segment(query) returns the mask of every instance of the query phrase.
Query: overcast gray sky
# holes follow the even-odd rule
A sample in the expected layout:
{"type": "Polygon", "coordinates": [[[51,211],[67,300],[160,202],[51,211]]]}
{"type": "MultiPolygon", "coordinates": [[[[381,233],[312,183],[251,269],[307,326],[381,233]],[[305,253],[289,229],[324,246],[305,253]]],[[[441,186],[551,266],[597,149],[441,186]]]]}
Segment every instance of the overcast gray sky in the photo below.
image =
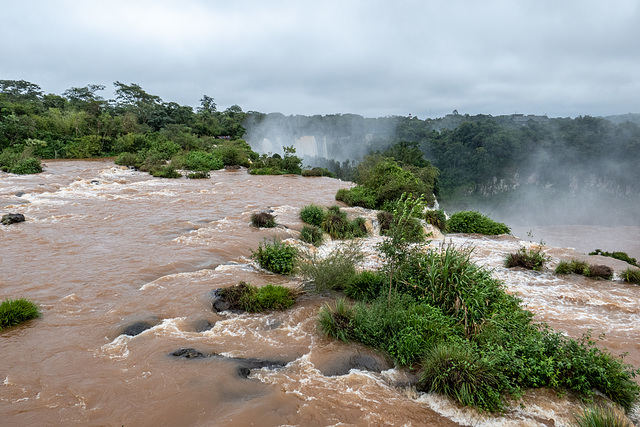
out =
{"type": "Polygon", "coordinates": [[[414,114],[421,118],[438,117],[457,109],[461,114],[547,114],[552,117],[640,113],[640,2],[636,0],[446,0],[430,1],[324,0],[318,1],[206,0],[68,0],[0,0],[0,79],[28,80],[41,86],[45,92],[60,94],[66,89],[94,83],[108,86],[102,96],[112,97],[113,82],[134,83],[162,99],[196,107],[204,93],[214,98],[221,109],[237,103],[245,110],[311,115],[316,114],[353,113],[371,117],[414,114]]]}

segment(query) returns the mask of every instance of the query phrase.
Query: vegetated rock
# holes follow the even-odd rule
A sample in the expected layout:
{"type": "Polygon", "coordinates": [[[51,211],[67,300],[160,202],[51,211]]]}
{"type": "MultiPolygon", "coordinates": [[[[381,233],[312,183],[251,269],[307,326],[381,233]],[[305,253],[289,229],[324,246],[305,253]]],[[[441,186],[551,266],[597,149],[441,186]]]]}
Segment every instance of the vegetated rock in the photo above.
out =
{"type": "Polygon", "coordinates": [[[195,358],[202,358],[209,357],[209,356],[195,349],[191,348],[183,348],[170,353],[171,356],[177,357],[190,358],[188,359],[195,358]]]}
{"type": "Polygon", "coordinates": [[[18,214],[10,213],[2,216],[0,223],[4,225],[8,225],[25,221],[25,218],[23,214],[18,214]]]}
{"type": "Polygon", "coordinates": [[[242,168],[240,165],[228,165],[223,168],[226,170],[238,170],[242,168]]]}
{"type": "Polygon", "coordinates": [[[363,353],[357,353],[347,357],[334,359],[323,366],[317,368],[326,376],[338,376],[348,374],[351,369],[363,370],[373,372],[381,372],[392,368],[393,366],[390,361],[381,356],[363,353]]]}
{"type": "Polygon", "coordinates": [[[144,321],[139,321],[126,326],[120,332],[121,336],[122,334],[131,336],[135,336],[150,328],[154,327],[157,323],[153,323],[144,321]]]}
{"type": "Polygon", "coordinates": [[[610,267],[606,265],[589,265],[588,272],[588,277],[596,277],[605,279],[610,280],[613,276],[614,270],[610,267]]]}

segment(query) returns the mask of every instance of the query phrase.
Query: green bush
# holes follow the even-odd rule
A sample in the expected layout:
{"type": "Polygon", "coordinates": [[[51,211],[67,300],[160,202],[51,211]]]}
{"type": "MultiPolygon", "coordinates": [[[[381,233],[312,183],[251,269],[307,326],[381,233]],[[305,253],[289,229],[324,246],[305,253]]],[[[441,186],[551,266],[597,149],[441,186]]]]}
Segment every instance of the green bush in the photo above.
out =
{"type": "Polygon", "coordinates": [[[450,397],[464,405],[477,407],[491,412],[500,411],[503,407],[500,393],[497,389],[500,381],[499,372],[490,361],[475,354],[469,347],[454,343],[441,343],[434,346],[424,358],[422,362],[423,370],[418,389],[430,392],[436,392],[450,397]]]}
{"type": "Polygon", "coordinates": [[[36,304],[24,298],[19,299],[13,300],[8,299],[3,301],[0,305],[0,330],[17,325],[31,319],[37,318],[41,315],[36,304]]]}
{"type": "Polygon", "coordinates": [[[510,234],[510,228],[503,223],[496,222],[476,211],[462,211],[456,213],[451,216],[447,223],[447,227],[450,232],[459,233],[475,233],[489,235],[510,234]]]}
{"type": "Polygon", "coordinates": [[[188,173],[186,177],[189,179],[207,179],[211,178],[209,172],[203,171],[195,171],[197,172],[192,172],[188,173]]]}
{"type": "Polygon", "coordinates": [[[346,213],[340,210],[339,206],[331,206],[328,210],[320,227],[334,239],[346,239],[362,237],[366,236],[368,233],[366,226],[366,221],[361,216],[352,221],[349,221],[346,213]]]}
{"type": "Polygon", "coordinates": [[[152,176],[156,177],[176,179],[177,178],[181,178],[182,176],[175,168],[172,164],[152,168],[149,172],[152,176]]]}
{"type": "Polygon", "coordinates": [[[340,189],[336,194],[335,198],[337,201],[341,201],[350,206],[358,206],[370,209],[374,209],[377,205],[375,195],[373,191],[363,186],[356,186],[350,189],[340,189]]]}
{"type": "Polygon", "coordinates": [[[541,248],[534,249],[532,248],[528,249],[523,246],[515,253],[508,254],[505,259],[505,267],[510,268],[517,267],[521,267],[538,271],[541,271],[544,266],[549,259],[549,257],[543,252],[541,248]]]}
{"type": "Polygon", "coordinates": [[[355,275],[350,282],[348,282],[345,288],[345,294],[349,297],[361,301],[370,301],[375,300],[388,282],[386,275],[373,271],[365,270],[355,275]]]}
{"type": "Polygon", "coordinates": [[[191,151],[186,154],[184,158],[184,169],[195,171],[203,171],[208,172],[212,170],[218,170],[224,167],[223,161],[221,160],[220,156],[214,153],[209,153],[201,151],[191,151]]]}
{"type": "Polygon", "coordinates": [[[279,239],[274,239],[272,243],[264,242],[260,243],[257,251],[251,251],[253,260],[254,258],[261,267],[274,273],[286,275],[292,273],[296,263],[297,251],[295,247],[282,243],[279,239]]]}
{"type": "Polygon", "coordinates": [[[241,310],[251,312],[261,312],[267,310],[284,310],[290,308],[295,302],[298,291],[282,286],[277,286],[269,284],[260,288],[244,282],[238,284],[221,290],[221,297],[230,304],[230,309],[235,310],[241,310]]]}
{"type": "Polygon", "coordinates": [[[343,297],[337,300],[334,309],[327,304],[319,310],[318,325],[320,330],[327,336],[344,341],[348,341],[351,328],[351,323],[353,315],[353,310],[346,302],[343,297]]]}
{"type": "Polygon", "coordinates": [[[633,425],[627,417],[622,413],[616,411],[609,407],[596,406],[584,410],[583,413],[574,415],[573,427],[633,427],[633,425]]]}
{"type": "Polygon", "coordinates": [[[263,228],[272,228],[277,226],[275,218],[271,213],[267,212],[261,212],[259,213],[253,213],[251,216],[251,223],[254,227],[263,228]]]}
{"type": "Polygon", "coordinates": [[[320,177],[324,176],[334,178],[336,178],[336,175],[328,170],[328,169],[320,167],[312,167],[314,168],[302,170],[302,176],[309,177],[320,177]]]}
{"type": "Polygon", "coordinates": [[[447,220],[444,211],[440,210],[427,210],[425,213],[425,218],[426,222],[438,228],[441,232],[446,233],[447,229],[447,220]]]}
{"type": "Polygon", "coordinates": [[[315,246],[320,246],[323,241],[323,233],[322,229],[316,226],[312,225],[304,225],[301,231],[301,240],[307,243],[311,244],[315,246]]]}
{"type": "Polygon", "coordinates": [[[356,241],[349,241],[338,246],[328,255],[324,257],[319,256],[317,253],[307,252],[301,254],[301,259],[298,267],[302,276],[306,280],[314,283],[317,292],[325,292],[329,290],[342,290],[351,282],[356,274],[356,265],[363,260],[364,256],[360,246],[356,241]]]}
{"type": "Polygon", "coordinates": [[[34,174],[42,172],[42,166],[40,160],[36,158],[32,157],[22,159],[18,160],[13,166],[9,168],[9,172],[11,173],[23,175],[28,174],[34,174]]]}
{"type": "Polygon", "coordinates": [[[302,221],[308,224],[320,227],[326,216],[326,212],[323,208],[319,206],[314,204],[310,204],[302,208],[300,212],[300,217],[302,221]]]}
{"type": "Polygon", "coordinates": [[[640,285],[640,269],[629,268],[621,272],[621,276],[624,281],[635,284],[640,285]]]}
{"type": "Polygon", "coordinates": [[[631,257],[625,252],[604,252],[600,249],[596,249],[594,252],[590,252],[589,255],[598,255],[610,257],[620,260],[637,267],[640,267],[638,264],[636,259],[631,257]]]}
{"type": "Polygon", "coordinates": [[[131,166],[137,168],[141,167],[141,162],[139,157],[136,153],[124,152],[118,155],[114,161],[115,164],[125,166],[131,166]]]}
{"type": "Polygon", "coordinates": [[[560,261],[558,265],[555,270],[555,274],[572,274],[570,273],[579,274],[584,274],[585,270],[587,270],[589,266],[586,261],[582,261],[578,259],[574,259],[569,261],[560,261]]]}

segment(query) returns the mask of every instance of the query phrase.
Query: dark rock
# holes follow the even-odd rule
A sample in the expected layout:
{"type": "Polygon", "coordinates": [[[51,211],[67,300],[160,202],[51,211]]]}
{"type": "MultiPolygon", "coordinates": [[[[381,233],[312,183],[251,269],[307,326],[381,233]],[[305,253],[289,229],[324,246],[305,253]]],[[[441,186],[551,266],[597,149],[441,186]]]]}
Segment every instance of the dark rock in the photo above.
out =
{"type": "Polygon", "coordinates": [[[214,312],[217,312],[229,310],[231,304],[225,300],[222,296],[222,288],[218,288],[209,292],[209,297],[211,301],[212,308],[214,312]]]}
{"type": "Polygon", "coordinates": [[[394,366],[387,360],[381,356],[370,354],[359,353],[346,357],[335,359],[329,363],[319,367],[319,370],[326,376],[335,376],[346,375],[352,369],[375,372],[381,372],[392,368],[394,366]]]}
{"type": "Polygon", "coordinates": [[[246,379],[248,378],[251,372],[251,371],[249,368],[245,367],[238,367],[237,372],[239,377],[246,379]]]}
{"type": "Polygon", "coordinates": [[[259,359],[247,358],[229,358],[229,359],[237,362],[238,364],[237,372],[239,377],[247,379],[250,374],[251,370],[255,369],[283,367],[287,363],[279,361],[271,361],[259,359]]]}
{"type": "Polygon", "coordinates": [[[90,182],[90,183],[96,185],[101,183],[97,180],[93,180],[91,181],[90,182]]]}
{"type": "Polygon", "coordinates": [[[186,348],[184,349],[180,349],[170,353],[171,356],[178,357],[189,358],[187,359],[196,358],[204,358],[208,357],[208,356],[201,352],[192,348],[186,348]]]}
{"type": "Polygon", "coordinates": [[[25,218],[23,214],[14,214],[10,213],[2,216],[0,223],[4,225],[8,225],[25,221],[25,218]]]}
{"type": "Polygon", "coordinates": [[[193,328],[195,332],[204,332],[210,330],[213,326],[211,322],[210,322],[206,319],[199,319],[193,323],[193,328]]]}
{"type": "Polygon", "coordinates": [[[26,193],[22,191],[15,193],[15,196],[17,197],[21,197],[26,193]]]}
{"type": "Polygon", "coordinates": [[[228,165],[223,168],[226,170],[237,170],[241,169],[241,166],[239,165],[228,165]]]}
{"type": "Polygon", "coordinates": [[[131,336],[135,336],[139,334],[148,329],[152,328],[155,324],[150,322],[138,321],[127,326],[123,328],[120,334],[128,335],[131,336]]]}

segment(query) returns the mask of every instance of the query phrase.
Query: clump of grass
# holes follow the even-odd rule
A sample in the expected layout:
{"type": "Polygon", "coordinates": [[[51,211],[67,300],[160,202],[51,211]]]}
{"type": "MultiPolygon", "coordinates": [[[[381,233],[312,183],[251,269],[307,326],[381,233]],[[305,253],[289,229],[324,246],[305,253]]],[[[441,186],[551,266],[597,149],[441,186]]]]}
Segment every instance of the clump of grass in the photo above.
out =
{"type": "Polygon", "coordinates": [[[624,281],[635,284],[640,285],[640,269],[628,268],[627,269],[621,272],[621,276],[624,281]]]}
{"type": "Polygon", "coordinates": [[[608,280],[612,279],[614,272],[612,268],[608,266],[604,265],[595,265],[591,264],[587,269],[585,269],[583,274],[588,277],[599,278],[603,279],[608,280]]]}
{"type": "Polygon", "coordinates": [[[585,410],[582,414],[578,414],[574,415],[574,420],[571,425],[575,427],[633,427],[633,425],[630,421],[624,414],[609,407],[596,406],[585,410]]]}
{"type": "Polygon", "coordinates": [[[327,336],[344,341],[348,341],[350,332],[352,328],[351,325],[354,313],[352,307],[346,302],[344,298],[341,298],[336,301],[335,307],[332,307],[327,304],[319,310],[319,317],[318,321],[319,329],[327,336]]]}
{"type": "Polygon", "coordinates": [[[558,265],[555,270],[555,274],[572,274],[570,273],[579,274],[584,274],[585,270],[589,268],[588,262],[577,259],[573,259],[569,261],[560,261],[558,265]]]}
{"type": "Polygon", "coordinates": [[[289,308],[294,304],[299,291],[282,286],[278,286],[269,284],[262,287],[257,287],[245,282],[240,282],[239,284],[226,288],[222,289],[220,293],[221,297],[230,304],[230,309],[235,310],[241,310],[251,312],[261,312],[267,310],[284,310],[289,308]]]}
{"type": "Polygon", "coordinates": [[[379,211],[377,214],[377,219],[380,225],[380,230],[382,235],[383,234],[390,229],[393,222],[393,214],[389,212],[385,211],[379,211]]]}
{"type": "Polygon", "coordinates": [[[266,241],[260,243],[257,251],[251,251],[253,260],[254,258],[261,267],[277,274],[291,274],[295,266],[298,251],[295,247],[282,243],[279,239],[275,239],[270,243],[266,241]]]}
{"type": "Polygon", "coordinates": [[[541,248],[534,249],[532,248],[528,249],[524,247],[520,247],[520,249],[515,253],[508,254],[505,259],[505,267],[509,268],[516,267],[521,267],[538,271],[542,270],[549,258],[542,250],[541,248]]]}
{"type": "Polygon", "coordinates": [[[0,330],[11,327],[32,319],[37,318],[41,315],[36,304],[24,298],[14,300],[8,299],[3,301],[0,305],[0,330]]]}
{"type": "Polygon", "coordinates": [[[331,206],[328,210],[324,219],[321,225],[322,229],[334,239],[345,239],[363,237],[367,235],[366,222],[363,218],[359,217],[352,221],[349,221],[346,213],[337,206],[331,206]]]}
{"type": "Polygon", "coordinates": [[[489,235],[510,234],[511,229],[503,223],[500,223],[492,220],[487,216],[483,215],[479,212],[475,211],[462,211],[453,214],[447,222],[447,227],[450,232],[459,233],[475,233],[489,235]]]}
{"type": "Polygon", "coordinates": [[[301,259],[298,268],[304,279],[314,283],[317,292],[325,292],[329,290],[342,290],[350,283],[356,274],[356,265],[362,261],[364,257],[360,244],[355,241],[350,241],[340,245],[328,255],[323,257],[316,253],[305,252],[300,255],[301,259]]]}
{"type": "Polygon", "coordinates": [[[597,248],[594,252],[590,252],[589,255],[598,255],[610,257],[620,260],[637,267],[640,267],[640,266],[635,258],[630,257],[627,253],[619,251],[613,252],[607,252],[597,248]]]}
{"type": "Polygon", "coordinates": [[[427,353],[422,362],[423,370],[418,388],[425,391],[440,393],[450,397],[465,405],[473,406],[490,411],[500,411],[503,406],[500,394],[496,389],[499,383],[499,374],[497,370],[490,362],[474,353],[469,347],[454,343],[442,343],[436,345],[427,353]]]}
{"type": "Polygon", "coordinates": [[[150,174],[155,177],[167,178],[174,179],[183,177],[175,168],[172,164],[155,167],[149,170],[150,174]]]}
{"type": "Polygon", "coordinates": [[[313,225],[305,225],[301,230],[301,240],[307,243],[311,244],[315,246],[320,246],[323,241],[323,232],[321,228],[313,225]]]}
{"type": "Polygon", "coordinates": [[[438,228],[441,232],[445,233],[447,230],[447,220],[444,211],[437,209],[439,210],[427,210],[425,213],[425,218],[426,222],[438,228]]]}
{"type": "Polygon", "coordinates": [[[345,288],[345,294],[349,297],[361,301],[371,301],[376,299],[387,282],[387,276],[378,272],[365,270],[355,275],[345,288]]]}
{"type": "Polygon", "coordinates": [[[271,213],[267,212],[260,212],[258,213],[253,213],[251,216],[251,223],[254,227],[261,228],[272,228],[277,226],[275,218],[271,213]]]}
{"type": "Polygon", "coordinates": [[[310,204],[302,208],[300,212],[300,217],[302,221],[308,224],[320,227],[325,218],[326,214],[324,209],[320,206],[314,204],[310,204]]]}
{"type": "Polygon", "coordinates": [[[191,172],[187,174],[187,178],[190,179],[206,179],[210,178],[210,176],[209,172],[205,171],[194,171],[196,172],[191,172]]]}

